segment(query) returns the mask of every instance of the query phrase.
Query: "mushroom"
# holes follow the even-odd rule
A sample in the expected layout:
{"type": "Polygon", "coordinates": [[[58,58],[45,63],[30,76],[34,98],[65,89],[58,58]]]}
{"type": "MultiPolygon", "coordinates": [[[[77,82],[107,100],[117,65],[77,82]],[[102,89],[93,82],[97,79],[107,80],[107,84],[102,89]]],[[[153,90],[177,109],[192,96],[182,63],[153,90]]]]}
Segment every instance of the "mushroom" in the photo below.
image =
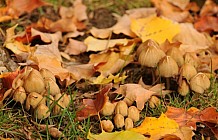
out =
{"type": "Polygon", "coordinates": [[[149,100],[149,107],[154,108],[160,105],[161,103],[159,98],[155,96],[151,96],[151,98],[149,100]]]}
{"type": "Polygon", "coordinates": [[[38,106],[34,112],[34,114],[35,118],[40,119],[44,119],[50,116],[50,111],[48,107],[44,104],[42,104],[38,105],[38,106]]]}
{"type": "Polygon", "coordinates": [[[42,95],[39,95],[41,94],[34,92],[30,92],[32,93],[28,94],[26,101],[26,110],[28,111],[30,108],[31,106],[34,110],[39,104],[46,104],[45,100],[42,95]]]}
{"type": "Polygon", "coordinates": [[[61,93],[57,94],[56,94],[54,98],[55,101],[52,103],[54,104],[53,113],[55,115],[57,115],[62,111],[60,110],[66,107],[64,103],[64,99],[61,93]]]}
{"type": "Polygon", "coordinates": [[[173,47],[167,51],[166,54],[167,55],[172,57],[177,63],[180,68],[184,63],[184,60],[183,55],[179,48],[175,47],[173,47]]]}
{"type": "Polygon", "coordinates": [[[121,128],[125,125],[124,121],[124,117],[120,114],[116,114],[114,118],[114,123],[117,128],[121,128]]]}
{"type": "Polygon", "coordinates": [[[159,45],[155,42],[152,40],[151,39],[147,40],[147,41],[143,43],[143,47],[140,46],[137,51],[139,53],[138,62],[143,66],[145,66],[151,69],[152,75],[152,81],[154,84],[155,80],[154,68],[156,68],[158,63],[165,55],[164,51],[162,51],[159,47],[159,45]]]}
{"type": "Polygon", "coordinates": [[[203,94],[205,90],[209,88],[210,86],[210,81],[208,77],[207,78],[206,74],[199,72],[201,73],[196,74],[195,76],[190,79],[190,86],[191,90],[192,90],[197,93],[203,94]]]}
{"type": "Polygon", "coordinates": [[[108,132],[112,132],[114,128],[114,127],[113,123],[109,120],[105,120],[101,121],[101,126],[104,131],[108,132]]]}
{"type": "Polygon", "coordinates": [[[197,72],[197,71],[195,67],[189,63],[184,63],[186,64],[183,64],[180,70],[180,77],[181,75],[183,79],[184,78],[188,80],[189,80],[198,73],[197,72]]]}
{"type": "Polygon", "coordinates": [[[131,118],[126,118],[125,121],[125,130],[129,130],[129,129],[133,128],[134,124],[133,126],[133,122],[131,118]]]}
{"type": "Polygon", "coordinates": [[[164,56],[166,57],[162,58],[158,64],[158,69],[156,70],[156,74],[162,77],[165,77],[166,79],[166,89],[170,89],[170,77],[174,77],[174,76],[178,75],[179,69],[177,64],[175,60],[170,56],[164,56]]]}
{"type": "Polygon", "coordinates": [[[45,84],[45,88],[47,91],[48,93],[49,91],[49,94],[53,95],[53,96],[59,93],[60,93],[60,89],[55,81],[50,78],[45,78],[47,79],[44,79],[45,84]]]}
{"type": "Polygon", "coordinates": [[[127,102],[121,101],[119,101],[116,106],[115,109],[115,114],[120,114],[124,116],[127,116],[128,114],[128,107],[126,103],[127,102]]]}
{"type": "Polygon", "coordinates": [[[34,69],[32,69],[32,70],[29,74],[24,80],[24,82],[23,86],[25,89],[25,91],[30,93],[31,92],[35,92],[40,93],[45,90],[45,86],[44,81],[40,73],[38,73],[40,72],[34,69]]]}
{"type": "Polygon", "coordinates": [[[115,109],[115,105],[109,101],[107,101],[104,106],[102,110],[101,109],[100,113],[105,116],[109,116],[113,114],[115,109]]]}
{"type": "Polygon", "coordinates": [[[128,109],[128,118],[131,118],[133,122],[135,122],[139,120],[140,116],[139,110],[134,106],[130,106],[128,109]]]}
{"type": "Polygon", "coordinates": [[[178,89],[178,93],[183,96],[187,95],[190,91],[189,85],[188,84],[186,80],[187,79],[182,79],[181,83],[179,85],[178,89]]]}
{"type": "Polygon", "coordinates": [[[49,70],[45,68],[41,68],[43,69],[39,69],[41,70],[39,71],[43,78],[43,79],[50,78],[54,81],[56,81],[54,74],[49,70]]]}
{"type": "Polygon", "coordinates": [[[19,103],[24,104],[25,101],[27,96],[24,88],[20,86],[21,87],[19,87],[14,91],[13,98],[16,102],[21,102],[19,103]]]}

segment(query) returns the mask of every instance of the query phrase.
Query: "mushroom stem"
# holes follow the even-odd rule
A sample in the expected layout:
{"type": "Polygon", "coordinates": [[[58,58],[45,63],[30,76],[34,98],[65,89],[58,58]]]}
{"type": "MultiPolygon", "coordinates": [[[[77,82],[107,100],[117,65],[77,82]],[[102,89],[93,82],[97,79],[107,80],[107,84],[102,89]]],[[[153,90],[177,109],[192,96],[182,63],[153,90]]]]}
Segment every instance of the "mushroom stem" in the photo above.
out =
{"type": "Polygon", "coordinates": [[[170,88],[170,77],[166,77],[166,89],[169,90],[170,88]]]}
{"type": "Polygon", "coordinates": [[[153,68],[151,68],[152,79],[152,83],[153,85],[156,81],[155,69],[153,68]]]}

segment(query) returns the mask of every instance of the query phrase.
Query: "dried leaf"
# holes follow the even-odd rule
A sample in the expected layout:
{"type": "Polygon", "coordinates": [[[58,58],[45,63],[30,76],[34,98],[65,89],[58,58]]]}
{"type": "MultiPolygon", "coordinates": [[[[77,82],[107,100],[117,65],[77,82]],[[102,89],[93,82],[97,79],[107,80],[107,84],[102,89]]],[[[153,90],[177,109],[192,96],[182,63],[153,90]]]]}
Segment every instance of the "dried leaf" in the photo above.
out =
{"type": "Polygon", "coordinates": [[[135,34],[141,38],[143,42],[144,42],[149,39],[152,39],[156,41],[161,44],[162,43],[166,41],[168,39],[171,43],[173,37],[180,32],[180,29],[178,24],[174,23],[170,20],[154,16],[149,16],[151,17],[145,18],[140,19],[132,20],[131,27],[131,29],[135,34]]]}
{"type": "Polygon", "coordinates": [[[87,46],[82,42],[72,39],[69,39],[69,43],[66,47],[65,52],[69,54],[70,55],[79,55],[81,53],[85,52],[87,50],[87,46]]]}
{"type": "Polygon", "coordinates": [[[180,128],[178,124],[173,120],[168,118],[163,112],[159,118],[150,117],[146,117],[140,126],[132,129],[130,131],[138,132],[138,133],[147,135],[151,136],[149,138],[150,140],[154,140],[162,138],[167,137],[169,134],[177,137],[182,140],[189,140],[192,138],[193,134],[192,130],[190,128],[186,127],[184,127],[180,128]]]}
{"type": "Polygon", "coordinates": [[[110,74],[108,75],[110,76],[106,77],[102,74],[96,78],[97,79],[92,80],[93,84],[107,84],[112,82],[113,80],[113,83],[117,83],[122,81],[126,79],[128,77],[125,75],[120,76],[119,72],[118,74],[114,76],[115,75],[110,74]]]}
{"type": "Polygon", "coordinates": [[[83,105],[79,108],[81,108],[76,114],[76,116],[77,120],[81,121],[89,117],[97,115],[101,110],[106,102],[107,98],[107,94],[110,90],[112,87],[112,85],[110,84],[106,86],[102,89],[101,90],[96,96],[96,99],[95,100],[89,99],[83,99],[83,105]]]}
{"type": "Polygon", "coordinates": [[[103,140],[101,139],[108,140],[127,140],[125,139],[132,140],[147,140],[147,138],[140,134],[132,131],[128,131],[129,130],[125,131],[119,131],[118,133],[118,131],[110,133],[104,131],[100,134],[96,135],[91,133],[90,131],[88,134],[87,139],[92,140],[103,140]]]}
{"type": "Polygon", "coordinates": [[[179,0],[169,0],[167,1],[171,3],[176,6],[177,6],[183,10],[185,9],[188,4],[189,4],[190,0],[181,0],[183,1],[179,0]]]}
{"type": "Polygon", "coordinates": [[[188,126],[193,128],[196,129],[196,122],[199,122],[200,120],[199,116],[200,110],[197,110],[199,109],[193,107],[189,109],[186,112],[186,110],[182,108],[168,107],[167,110],[167,112],[165,113],[167,117],[176,121],[179,125],[180,126],[188,126]]]}
{"type": "Polygon", "coordinates": [[[120,88],[118,88],[115,92],[119,94],[123,94],[125,96],[124,100],[126,99],[132,102],[136,101],[137,108],[140,110],[142,110],[144,108],[144,104],[149,100],[151,96],[155,94],[155,92],[148,90],[142,87],[141,85],[137,84],[124,84],[126,85],[121,85],[120,88]]]}
{"type": "Polygon", "coordinates": [[[218,17],[210,16],[202,16],[204,17],[200,17],[195,23],[194,26],[198,31],[203,32],[209,32],[209,33],[213,31],[217,32],[218,30],[218,23],[217,25],[218,21],[218,17]]]}
{"type": "Polygon", "coordinates": [[[101,40],[94,38],[90,36],[88,37],[84,40],[84,42],[87,46],[87,51],[86,49],[87,53],[89,51],[101,51],[106,50],[110,48],[115,46],[116,45],[127,45],[127,43],[131,40],[125,39],[119,39],[105,40],[101,40]]]}
{"type": "Polygon", "coordinates": [[[127,65],[132,61],[133,61],[133,55],[129,55],[125,56],[126,55],[120,55],[120,53],[118,53],[109,51],[105,53],[96,54],[92,54],[90,55],[90,59],[89,63],[92,64],[96,65],[95,66],[96,71],[98,71],[102,73],[107,76],[107,75],[117,73],[115,72],[119,72],[119,70],[127,65]]]}

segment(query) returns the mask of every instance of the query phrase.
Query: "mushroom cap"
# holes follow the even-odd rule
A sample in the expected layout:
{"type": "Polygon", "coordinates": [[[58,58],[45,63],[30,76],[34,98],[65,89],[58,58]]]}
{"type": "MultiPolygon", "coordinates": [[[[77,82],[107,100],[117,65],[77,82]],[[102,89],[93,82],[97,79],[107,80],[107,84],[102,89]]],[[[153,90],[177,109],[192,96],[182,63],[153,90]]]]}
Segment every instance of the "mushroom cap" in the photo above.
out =
{"type": "Polygon", "coordinates": [[[193,91],[201,94],[205,93],[203,92],[210,87],[210,81],[208,77],[203,73],[199,72],[201,73],[196,74],[195,76],[190,79],[190,87],[192,91],[193,89],[193,91]]]}
{"type": "Polygon", "coordinates": [[[139,45],[138,49],[137,47],[136,55],[139,56],[141,52],[147,48],[149,46],[154,46],[158,48],[159,46],[159,44],[153,40],[152,39],[148,39],[148,40],[139,45]]]}
{"type": "Polygon", "coordinates": [[[172,77],[176,75],[178,75],[179,69],[177,64],[175,60],[170,56],[165,56],[163,59],[162,58],[158,64],[158,69],[156,70],[156,74],[158,74],[163,77],[172,77]]]}
{"type": "Polygon", "coordinates": [[[180,68],[184,63],[184,60],[183,55],[179,48],[175,47],[173,47],[166,52],[167,55],[172,57],[177,63],[180,68]]]}
{"type": "Polygon", "coordinates": [[[178,88],[178,93],[183,96],[187,95],[190,91],[189,85],[188,85],[187,81],[183,79],[181,82],[181,83],[178,88]]]}
{"type": "Polygon", "coordinates": [[[140,52],[138,60],[140,64],[148,67],[156,67],[161,58],[163,58],[165,55],[164,51],[162,51],[156,43],[151,40],[149,40],[144,43],[147,43],[143,49],[138,48],[140,49],[137,50],[138,54],[140,50],[140,52]]]}
{"type": "Polygon", "coordinates": [[[180,72],[181,76],[187,79],[188,80],[189,80],[194,76],[197,74],[197,70],[196,69],[193,65],[189,63],[184,63],[186,64],[183,64],[180,70],[180,72]]]}

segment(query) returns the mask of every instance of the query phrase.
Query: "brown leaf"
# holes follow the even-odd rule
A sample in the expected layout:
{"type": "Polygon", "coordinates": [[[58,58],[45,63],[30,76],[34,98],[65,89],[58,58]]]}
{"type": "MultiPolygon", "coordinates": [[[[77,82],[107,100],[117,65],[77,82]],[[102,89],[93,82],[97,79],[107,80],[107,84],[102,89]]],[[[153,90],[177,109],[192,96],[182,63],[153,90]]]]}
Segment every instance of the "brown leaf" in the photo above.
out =
{"type": "Polygon", "coordinates": [[[91,116],[94,116],[98,114],[101,110],[106,102],[107,98],[107,95],[111,88],[112,88],[112,84],[110,84],[106,86],[102,89],[99,92],[96,96],[96,99],[95,100],[89,99],[83,99],[83,104],[80,108],[82,109],[80,110],[76,113],[76,116],[77,120],[81,121],[91,116]]]}
{"type": "Polygon", "coordinates": [[[206,16],[210,16],[218,13],[218,6],[215,2],[214,0],[206,0],[206,1],[201,9],[200,14],[200,16],[203,16],[201,17],[206,16]]]}
{"type": "Polygon", "coordinates": [[[213,31],[217,32],[218,30],[218,23],[217,25],[218,21],[218,17],[210,16],[202,16],[204,17],[200,17],[197,22],[195,22],[194,26],[198,31],[205,32],[209,32],[209,33],[213,31]]]}
{"type": "Polygon", "coordinates": [[[20,71],[20,69],[17,69],[17,70],[13,72],[9,72],[1,74],[0,77],[2,80],[3,88],[8,89],[12,88],[12,84],[14,79],[16,78],[20,71]]]}
{"type": "Polygon", "coordinates": [[[218,111],[217,113],[216,108],[212,107],[207,107],[209,108],[206,108],[202,111],[201,112],[200,118],[202,122],[203,121],[211,123],[218,124],[218,111]]]}
{"type": "Polygon", "coordinates": [[[119,94],[123,94],[125,98],[123,99],[126,100],[126,99],[131,102],[137,101],[136,102],[137,107],[140,111],[141,110],[144,108],[144,104],[149,100],[151,96],[155,94],[155,92],[148,90],[142,87],[141,85],[137,84],[124,84],[126,85],[121,85],[120,88],[118,88],[116,92],[119,94]]]}
{"type": "Polygon", "coordinates": [[[69,43],[66,47],[65,52],[69,54],[70,55],[79,55],[81,53],[86,52],[87,48],[87,47],[83,42],[72,39],[69,39],[69,43]]]}
{"type": "Polygon", "coordinates": [[[167,117],[176,121],[179,125],[179,126],[183,127],[181,126],[185,126],[194,127],[192,128],[196,129],[196,122],[200,122],[201,121],[199,116],[200,110],[197,110],[199,109],[193,107],[189,109],[186,112],[186,110],[182,108],[168,107],[167,110],[167,112],[165,113],[167,117]]]}

